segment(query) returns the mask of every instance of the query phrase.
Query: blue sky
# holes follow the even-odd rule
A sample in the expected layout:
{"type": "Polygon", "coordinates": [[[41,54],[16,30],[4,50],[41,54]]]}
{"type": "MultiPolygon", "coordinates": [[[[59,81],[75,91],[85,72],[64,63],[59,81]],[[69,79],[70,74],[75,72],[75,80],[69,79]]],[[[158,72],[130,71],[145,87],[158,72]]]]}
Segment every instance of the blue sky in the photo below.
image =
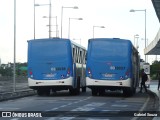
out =
{"type": "MultiPolygon", "coordinates": [[[[76,39],[75,42],[80,43],[87,48],[87,43],[89,39],[93,37],[93,26],[106,26],[103,29],[98,27],[94,29],[94,37],[103,38],[107,37],[112,38],[121,38],[128,39],[134,42],[134,35],[137,34],[139,35],[139,51],[142,58],[144,59],[143,51],[144,47],[144,16],[144,12],[137,12],[133,13],[129,12],[131,8],[132,9],[140,10],[147,9],[147,34],[148,44],[153,40],[157,33],[160,26],[159,22],[152,4],[151,0],[52,0],[52,15],[53,17],[57,16],[57,21],[58,25],[59,37],[61,34],[61,10],[62,6],[69,7],[78,6],[79,9],[75,9],[63,8],[63,37],[68,39],[68,34],[69,18],[83,18],[83,20],[78,20],[72,19],[70,22],[70,39],[76,39]]],[[[33,12],[33,0],[17,0],[17,7],[16,21],[17,19],[16,28],[16,62],[27,62],[27,40],[33,39],[34,35],[33,12]]],[[[1,0],[0,3],[0,34],[0,38],[1,42],[0,47],[0,56],[2,63],[13,62],[13,54],[14,30],[13,26],[14,20],[13,15],[14,17],[14,0],[1,0]]],[[[36,38],[48,38],[48,27],[45,25],[48,25],[48,18],[43,18],[43,16],[48,16],[49,12],[49,7],[47,6],[42,6],[36,7],[36,38]]],[[[55,18],[52,18],[52,37],[56,37],[56,30],[55,25],[56,23],[55,18]]],[[[34,0],[37,4],[48,4],[50,0],[34,0]]],[[[149,62],[154,60],[155,56],[151,56],[147,58],[149,62]]]]}

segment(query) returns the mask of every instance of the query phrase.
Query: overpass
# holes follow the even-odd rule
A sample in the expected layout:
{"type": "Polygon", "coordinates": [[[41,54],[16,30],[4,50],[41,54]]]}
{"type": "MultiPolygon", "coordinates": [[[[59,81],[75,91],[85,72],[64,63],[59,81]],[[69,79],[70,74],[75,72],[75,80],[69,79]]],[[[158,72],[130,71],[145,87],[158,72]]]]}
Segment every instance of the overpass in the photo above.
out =
{"type": "MultiPolygon", "coordinates": [[[[147,55],[160,55],[160,28],[155,38],[144,50],[144,54],[147,55]]],[[[152,0],[153,5],[156,13],[160,23],[160,0],[152,0]]]]}

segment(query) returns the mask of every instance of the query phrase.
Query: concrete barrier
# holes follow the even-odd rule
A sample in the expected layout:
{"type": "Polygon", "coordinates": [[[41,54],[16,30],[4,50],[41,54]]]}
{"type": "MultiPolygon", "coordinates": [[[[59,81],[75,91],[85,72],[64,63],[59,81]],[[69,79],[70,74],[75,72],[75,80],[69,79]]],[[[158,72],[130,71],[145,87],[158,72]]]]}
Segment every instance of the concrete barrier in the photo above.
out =
{"type": "Polygon", "coordinates": [[[37,93],[33,90],[25,90],[21,91],[11,92],[1,93],[0,96],[0,101],[11,100],[11,99],[15,99],[28,96],[34,95],[37,93]]]}

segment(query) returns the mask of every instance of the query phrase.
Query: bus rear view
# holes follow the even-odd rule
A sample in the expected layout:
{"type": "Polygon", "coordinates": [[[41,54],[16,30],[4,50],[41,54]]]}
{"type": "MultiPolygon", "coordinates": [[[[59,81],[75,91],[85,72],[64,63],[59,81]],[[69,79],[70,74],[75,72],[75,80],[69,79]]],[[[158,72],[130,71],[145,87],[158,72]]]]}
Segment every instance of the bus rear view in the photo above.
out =
{"type": "Polygon", "coordinates": [[[105,93],[105,90],[123,90],[123,94],[130,95],[134,93],[137,85],[138,73],[137,69],[139,68],[138,65],[138,53],[133,47],[130,41],[128,40],[124,40],[116,38],[115,39],[103,38],[97,39],[99,38],[95,39],[90,39],[88,43],[87,63],[86,70],[86,84],[92,91],[92,95],[97,95],[97,94],[101,95],[105,93]],[[135,64],[137,65],[133,65],[133,63],[135,64]]]}
{"type": "Polygon", "coordinates": [[[42,39],[32,40],[28,41],[28,83],[30,88],[37,90],[37,93],[40,95],[45,94],[49,95],[51,88],[53,91],[62,90],[66,90],[72,87],[72,67],[73,69],[72,62],[71,45],[69,40],[63,40],[56,38],[58,39],[42,39]]]}

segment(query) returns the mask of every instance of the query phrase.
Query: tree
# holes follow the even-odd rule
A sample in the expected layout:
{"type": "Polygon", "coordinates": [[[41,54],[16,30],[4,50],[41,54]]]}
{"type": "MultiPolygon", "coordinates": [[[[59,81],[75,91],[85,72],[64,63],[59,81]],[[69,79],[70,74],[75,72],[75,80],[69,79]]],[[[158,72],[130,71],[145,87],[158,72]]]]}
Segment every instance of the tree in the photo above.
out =
{"type": "Polygon", "coordinates": [[[13,72],[12,74],[12,69],[9,67],[5,67],[7,68],[0,67],[0,74],[3,76],[12,76],[13,72]]]}
{"type": "Polygon", "coordinates": [[[150,74],[152,77],[152,79],[158,79],[156,77],[158,72],[160,72],[160,61],[154,61],[150,67],[150,74]]]}

